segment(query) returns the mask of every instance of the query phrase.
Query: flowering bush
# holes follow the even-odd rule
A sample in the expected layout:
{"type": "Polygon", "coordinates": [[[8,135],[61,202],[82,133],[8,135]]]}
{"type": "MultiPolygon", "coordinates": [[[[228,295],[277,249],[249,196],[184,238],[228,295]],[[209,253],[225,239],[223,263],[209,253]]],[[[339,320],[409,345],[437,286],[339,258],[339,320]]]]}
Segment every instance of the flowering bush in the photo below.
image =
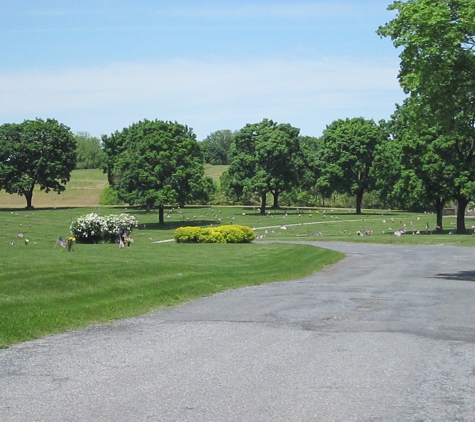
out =
{"type": "Polygon", "coordinates": [[[91,213],[76,219],[76,220],[71,223],[70,228],[71,233],[77,240],[77,242],[88,243],[97,243],[103,241],[110,242],[112,243],[117,241],[122,234],[129,233],[138,226],[138,222],[134,216],[127,214],[113,215],[103,216],[97,213],[91,213]]]}

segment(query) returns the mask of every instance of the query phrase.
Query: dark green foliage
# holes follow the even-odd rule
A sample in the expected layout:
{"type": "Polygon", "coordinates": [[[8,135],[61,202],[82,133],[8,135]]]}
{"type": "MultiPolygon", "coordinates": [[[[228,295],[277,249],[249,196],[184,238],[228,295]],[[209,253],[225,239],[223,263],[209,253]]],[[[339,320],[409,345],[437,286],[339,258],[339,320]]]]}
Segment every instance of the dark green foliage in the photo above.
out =
{"type": "Polygon", "coordinates": [[[200,144],[203,151],[205,162],[214,165],[226,165],[230,164],[229,150],[232,142],[234,134],[229,130],[220,130],[212,133],[205,138],[200,144]]]}
{"type": "Polygon", "coordinates": [[[325,205],[325,199],[329,197],[334,193],[331,187],[322,182],[318,186],[317,182],[322,175],[322,167],[319,158],[319,153],[321,152],[322,138],[307,137],[299,137],[302,157],[300,167],[301,176],[299,184],[288,193],[286,198],[289,205],[306,206],[312,206],[318,203],[317,197],[320,196],[322,199],[322,205],[325,205]]]}
{"type": "Polygon", "coordinates": [[[100,141],[97,137],[92,137],[89,133],[85,132],[79,132],[74,135],[77,145],[77,150],[76,148],[77,156],[76,169],[94,169],[101,168],[103,164],[104,154],[102,150],[100,141]]]}
{"type": "Polygon", "coordinates": [[[445,183],[448,168],[452,175],[449,188],[450,194],[458,203],[457,226],[457,233],[465,233],[465,209],[470,200],[475,197],[475,156],[474,152],[475,132],[475,0],[451,0],[443,1],[411,0],[406,2],[398,1],[389,6],[389,10],[397,10],[397,15],[393,20],[378,29],[379,35],[390,37],[396,47],[402,47],[400,56],[401,64],[399,75],[400,84],[406,93],[410,94],[411,110],[415,124],[422,121],[425,126],[438,129],[429,142],[426,138],[423,143],[432,151],[431,168],[443,167],[445,173],[443,177],[445,183]]]}
{"type": "Polygon", "coordinates": [[[182,206],[192,201],[205,202],[213,189],[212,181],[204,178],[204,166],[202,152],[194,134],[191,129],[176,122],[153,121],[143,120],[109,136],[103,136],[102,140],[106,157],[104,167],[112,187],[117,191],[119,199],[131,205],[145,205],[149,211],[153,206],[157,206],[159,210],[159,223],[164,224],[164,206],[169,205],[177,205],[182,206]]]}
{"type": "Polygon", "coordinates": [[[335,121],[325,128],[318,151],[318,166],[320,170],[320,175],[317,181],[316,187],[325,197],[334,192],[356,196],[356,213],[361,215],[361,207],[364,193],[374,188],[375,179],[372,170],[373,164],[378,147],[383,141],[385,136],[384,131],[372,120],[366,120],[362,117],[335,121]]]}
{"type": "Polygon", "coordinates": [[[102,191],[101,195],[99,205],[120,205],[124,203],[119,199],[119,197],[117,192],[113,187],[109,186],[108,186],[102,191]]]}
{"type": "Polygon", "coordinates": [[[265,118],[262,122],[255,124],[248,124],[236,133],[231,149],[232,162],[223,181],[227,183],[229,189],[238,200],[256,194],[261,198],[261,213],[264,214],[266,210],[267,194],[272,193],[274,200],[273,207],[278,208],[279,193],[289,190],[299,183],[302,166],[302,155],[299,142],[299,129],[295,128],[288,124],[278,124],[265,118]]]}
{"type": "Polygon", "coordinates": [[[220,177],[220,191],[222,195],[221,203],[224,204],[237,205],[235,204],[246,205],[257,204],[260,198],[253,192],[254,191],[242,189],[240,185],[230,183],[234,180],[233,179],[228,171],[224,171],[220,177]]]}
{"type": "Polygon", "coordinates": [[[381,194],[387,198],[403,203],[405,209],[432,208],[437,209],[437,225],[443,228],[443,206],[453,198],[452,190],[455,174],[455,168],[450,162],[450,142],[442,135],[443,131],[439,124],[431,124],[431,119],[424,118],[420,113],[421,104],[416,103],[414,99],[408,97],[403,105],[398,107],[390,123],[391,140],[385,144],[377,160],[376,166],[378,170],[378,184],[381,190],[381,194]]]}
{"type": "Polygon", "coordinates": [[[75,168],[76,160],[76,142],[69,128],[53,119],[27,120],[20,124],[5,124],[0,127],[0,189],[4,189],[7,193],[21,195],[25,197],[27,204],[27,208],[32,208],[32,201],[33,191],[36,185],[47,192],[52,191],[59,193],[65,190],[65,185],[70,179],[70,173],[75,168]]]}
{"type": "Polygon", "coordinates": [[[196,205],[204,205],[209,203],[216,195],[218,190],[217,185],[211,177],[207,176],[203,176],[200,184],[196,186],[194,190],[190,192],[190,194],[186,202],[195,204],[196,205]]]}

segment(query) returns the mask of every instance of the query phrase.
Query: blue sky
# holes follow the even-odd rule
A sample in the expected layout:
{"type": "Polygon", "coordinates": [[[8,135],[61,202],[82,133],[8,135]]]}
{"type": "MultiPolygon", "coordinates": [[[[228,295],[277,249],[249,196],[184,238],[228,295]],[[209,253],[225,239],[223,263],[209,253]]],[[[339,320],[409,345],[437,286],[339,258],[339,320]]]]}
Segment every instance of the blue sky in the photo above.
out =
{"type": "Polygon", "coordinates": [[[0,124],[36,118],[54,118],[69,126],[73,132],[86,131],[95,136],[112,133],[144,118],[177,121],[193,128],[199,141],[218,129],[238,130],[248,123],[255,123],[267,118],[301,128],[301,135],[320,136],[327,125],[339,118],[363,117],[376,120],[389,118],[397,103],[402,102],[404,95],[397,81],[399,62],[398,53],[389,39],[381,39],[375,32],[377,28],[392,19],[393,13],[386,10],[390,2],[383,0],[301,0],[266,1],[138,0],[1,0],[0,8],[0,124]]]}

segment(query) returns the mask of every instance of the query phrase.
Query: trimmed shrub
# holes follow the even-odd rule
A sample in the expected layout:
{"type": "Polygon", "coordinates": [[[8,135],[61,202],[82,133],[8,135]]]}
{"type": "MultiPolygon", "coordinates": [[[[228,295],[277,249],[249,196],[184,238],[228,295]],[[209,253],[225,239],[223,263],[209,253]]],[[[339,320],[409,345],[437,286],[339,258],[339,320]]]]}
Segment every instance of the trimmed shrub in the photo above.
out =
{"type": "Polygon", "coordinates": [[[237,226],[229,225],[223,225],[216,228],[222,235],[224,239],[225,243],[246,243],[246,237],[244,231],[237,226]]]}
{"type": "Polygon", "coordinates": [[[176,229],[174,233],[174,238],[177,243],[249,243],[256,238],[253,230],[250,227],[237,225],[224,225],[222,226],[204,228],[194,227],[181,227],[176,229]]]}
{"type": "Polygon", "coordinates": [[[222,233],[218,230],[219,228],[220,227],[216,228],[204,228],[200,230],[199,238],[198,239],[199,243],[226,243],[226,240],[222,233]]]}
{"type": "Polygon", "coordinates": [[[199,227],[193,227],[187,226],[185,227],[181,227],[176,229],[173,236],[177,243],[198,243],[199,238],[201,230],[199,227]]]}
{"type": "Polygon", "coordinates": [[[254,240],[255,240],[256,237],[255,233],[251,227],[247,226],[238,225],[234,225],[234,227],[237,227],[244,232],[245,238],[245,243],[248,243],[254,240]]]}

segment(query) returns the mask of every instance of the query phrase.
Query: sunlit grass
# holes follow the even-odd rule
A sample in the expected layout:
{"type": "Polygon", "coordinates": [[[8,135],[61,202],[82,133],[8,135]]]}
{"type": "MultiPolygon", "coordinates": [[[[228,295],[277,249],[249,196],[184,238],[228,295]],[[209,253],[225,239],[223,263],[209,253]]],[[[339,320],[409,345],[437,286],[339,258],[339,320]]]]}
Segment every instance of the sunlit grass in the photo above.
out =
{"type": "MultiPolygon", "coordinates": [[[[162,306],[168,306],[233,288],[295,278],[310,274],[340,259],[343,255],[335,252],[302,245],[266,244],[223,245],[218,244],[198,245],[168,243],[154,244],[155,238],[170,238],[176,225],[188,223],[187,217],[183,217],[175,210],[165,228],[159,228],[156,222],[157,216],[128,209],[96,208],[52,209],[29,211],[0,211],[0,218],[5,234],[0,242],[0,347],[81,326],[142,314],[162,306]],[[116,244],[75,245],[70,253],[56,243],[57,237],[67,237],[70,220],[91,211],[106,213],[125,211],[135,213],[141,223],[140,229],[131,233],[135,241],[132,246],[121,249],[116,244]]],[[[207,211],[202,209],[186,209],[186,213],[193,211],[207,211]]],[[[227,210],[230,219],[233,211],[227,210]]]]}
{"type": "Polygon", "coordinates": [[[444,217],[444,231],[435,230],[435,215],[427,213],[410,213],[388,210],[366,210],[363,215],[356,215],[352,209],[290,209],[270,210],[262,216],[256,207],[225,207],[209,206],[166,209],[165,225],[158,224],[158,213],[127,207],[96,207],[100,193],[108,182],[100,170],[77,170],[64,195],[35,193],[34,200],[35,210],[25,211],[23,198],[0,193],[0,225],[3,229],[0,244],[0,347],[81,326],[145,313],[162,306],[168,306],[227,289],[274,281],[294,279],[309,274],[341,258],[341,254],[304,245],[263,243],[297,241],[341,241],[398,244],[447,244],[470,246],[475,244],[472,226],[475,222],[470,216],[466,221],[468,235],[455,235],[455,217],[444,217]],[[56,239],[69,236],[69,225],[72,220],[90,212],[99,212],[105,214],[126,212],[134,214],[139,222],[139,229],[133,232],[134,244],[129,248],[119,249],[116,244],[76,245],[71,253],[57,245],[56,239]],[[189,245],[154,242],[170,240],[176,228],[185,225],[211,226],[222,224],[242,224],[255,228],[256,242],[250,245],[189,245]],[[90,207],[72,208],[77,202],[90,207]],[[407,232],[400,236],[394,234],[403,229],[407,232]]]}
{"type": "Polygon", "coordinates": [[[214,165],[206,164],[205,167],[205,176],[208,176],[212,178],[215,182],[219,184],[219,180],[222,173],[228,169],[229,165],[214,165]]]}
{"type": "MultiPolygon", "coordinates": [[[[66,184],[66,190],[60,194],[53,192],[46,193],[36,187],[33,194],[33,205],[35,208],[54,207],[93,206],[99,203],[100,196],[103,190],[108,184],[106,175],[100,169],[86,169],[84,170],[74,170],[71,175],[71,181],[66,184]]],[[[0,190],[0,208],[24,208],[26,205],[26,200],[21,196],[8,194],[0,190]]]]}
{"type": "MultiPolygon", "coordinates": [[[[108,186],[107,176],[101,169],[83,169],[81,170],[74,170],[71,174],[71,180],[66,185],[66,190],[60,194],[53,192],[46,193],[37,187],[35,188],[33,196],[33,205],[35,208],[56,207],[65,207],[94,206],[98,204],[102,193],[105,187],[108,186]]],[[[26,205],[26,200],[21,196],[8,194],[0,190],[0,208],[24,208],[26,205]]],[[[222,172],[226,170],[228,166],[220,166],[206,165],[205,170],[205,175],[211,177],[218,183],[222,172]]]]}

